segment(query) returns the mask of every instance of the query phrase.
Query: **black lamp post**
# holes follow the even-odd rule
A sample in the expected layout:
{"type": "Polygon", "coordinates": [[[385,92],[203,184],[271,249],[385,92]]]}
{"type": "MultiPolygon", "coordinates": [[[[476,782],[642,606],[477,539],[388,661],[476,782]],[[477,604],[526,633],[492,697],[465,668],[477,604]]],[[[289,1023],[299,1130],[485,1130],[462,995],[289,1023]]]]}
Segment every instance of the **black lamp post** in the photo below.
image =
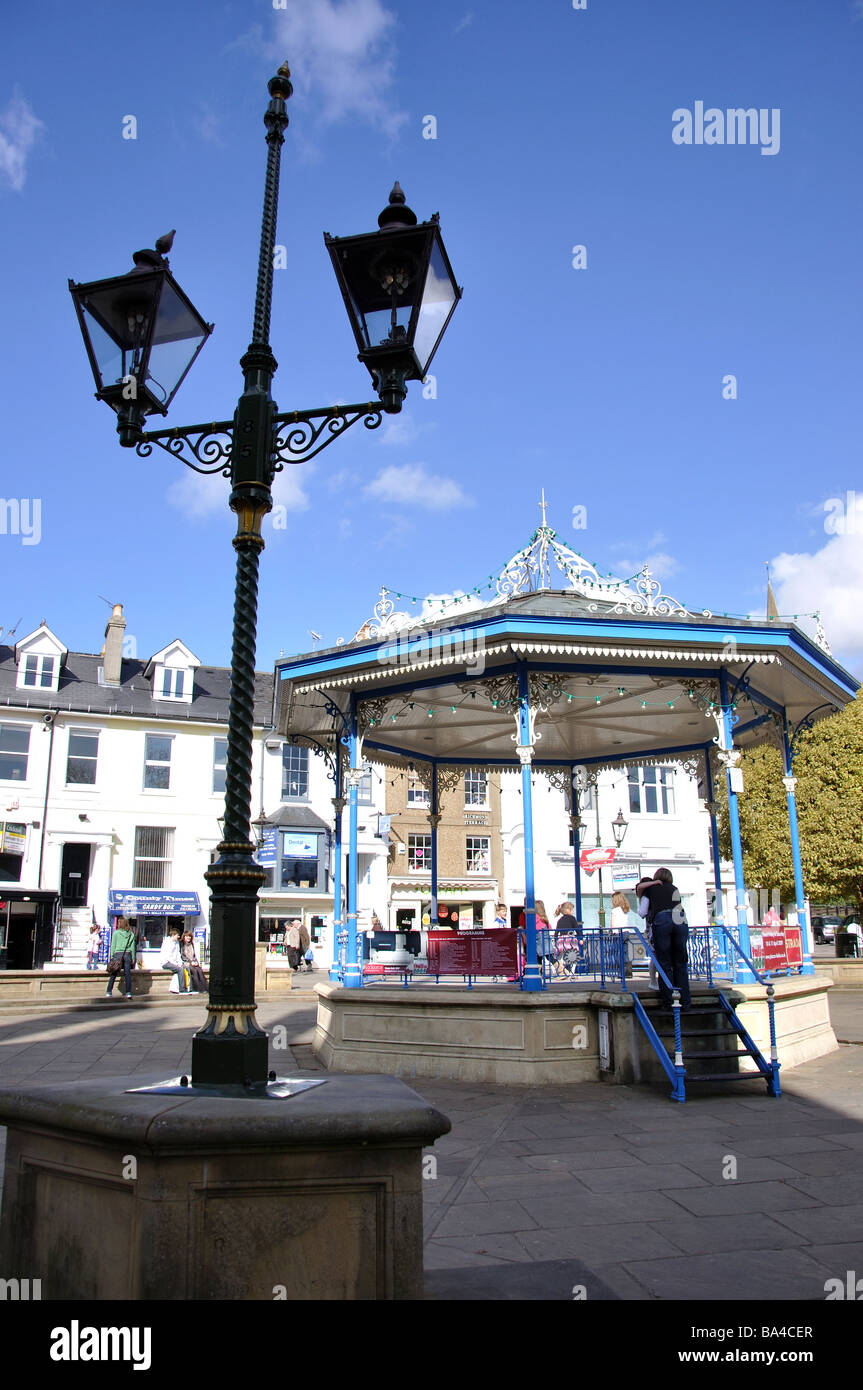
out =
{"type": "Polygon", "coordinates": [[[211,890],[211,941],[208,1019],[192,1042],[192,1087],[227,1094],[267,1094],[267,1035],[256,1025],[254,987],[256,903],[265,874],[254,859],[250,820],[258,571],[263,517],[272,509],[271,481],[284,465],[312,458],[360,418],[369,430],[380,426],[383,411],[398,412],[406,392],[405,381],[423,376],[461,293],[454,282],[435,218],[418,226],[397,184],[373,234],[327,241],[363,360],[370,370],[381,402],[278,414],[270,389],[277,366],[269,342],[280,157],[288,117],[285,103],[293,91],[286,63],[268,85],[271,100],[264,117],[268,150],[252,341],[241,361],[245,384],[232,420],[143,433],[145,417],[164,413],[211,330],[173,278],[163,253],[170,249],[173,233],[159,240],[155,250],[135,253],[135,271],[110,279],[70,286],[100,397],[117,412],[119,442],[146,458],[155,443],[200,473],[222,472],[231,482],[230,505],[239,520],[233,543],[237,559],[223,836],[218,858],[205,875],[211,890]],[[380,326],[383,312],[390,316],[387,333],[380,326]]]}

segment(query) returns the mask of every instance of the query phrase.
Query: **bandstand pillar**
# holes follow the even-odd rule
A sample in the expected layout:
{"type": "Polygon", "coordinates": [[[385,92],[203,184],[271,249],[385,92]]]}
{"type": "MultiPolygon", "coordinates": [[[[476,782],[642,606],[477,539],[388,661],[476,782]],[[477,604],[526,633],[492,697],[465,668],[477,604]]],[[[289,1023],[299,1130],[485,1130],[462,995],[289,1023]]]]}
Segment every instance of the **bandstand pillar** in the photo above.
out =
{"type": "Polygon", "coordinates": [[[537,961],[532,802],[532,780],[531,767],[534,751],[531,739],[533,723],[530,710],[527,669],[525,663],[518,662],[519,709],[518,714],[518,743],[516,749],[521,767],[523,807],[525,872],[525,953],[523,989],[534,992],[544,989],[544,980],[537,961]]]}
{"type": "MultiPolygon", "coordinates": [[[[738,765],[741,755],[739,750],[733,747],[733,725],[735,721],[728,689],[727,673],[720,671],[720,706],[717,721],[720,737],[719,757],[726,769],[728,802],[736,901],[737,937],[740,947],[751,959],[751,951],[746,904],[746,896],[737,795],[742,779],[738,765]]],[[[750,968],[732,951],[733,978],[743,983],[755,983],[755,978],[750,968]]]]}
{"type": "Polygon", "coordinates": [[[332,945],[333,953],[329,976],[332,982],[337,983],[341,978],[341,946],[340,937],[344,929],[342,894],[342,828],[343,812],[346,802],[343,792],[341,741],[337,738],[336,747],[335,784],[335,795],[332,799],[335,817],[334,822],[334,886],[333,940],[332,945]]]}
{"type": "Polygon", "coordinates": [[[809,924],[805,899],[796,806],[796,796],[795,792],[797,780],[793,773],[791,744],[788,735],[787,717],[783,713],[782,724],[782,750],[784,774],[782,779],[787,801],[798,924],[802,927],[803,959],[802,975],[815,975],[814,966],[811,954],[809,924]]]}
{"type": "Polygon", "coordinates": [[[576,782],[576,764],[571,764],[570,823],[573,834],[573,845],[576,921],[579,926],[583,926],[582,889],[580,858],[580,831],[583,825],[583,820],[580,815],[579,797],[576,782]]]}
{"type": "Polygon", "coordinates": [[[714,798],[713,776],[710,761],[709,749],[705,747],[705,776],[706,806],[710,820],[711,849],[715,890],[716,894],[715,917],[717,925],[724,926],[724,902],[721,879],[721,863],[719,847],[717,816],[717,805],[714,798]]]}
{"type": "Polygon", "coordinates": [[[430,792],[430,808],[428,818],[430,828],[431,848],[431,892],[430,929],[434,930],[438,929],[438,828],[441,817],[439,803],[437,763],[433,761],[430,792]]]}
{"type": "Polygon", "coordinates": [[[347,957],[343,982],[346,987],[360,987],[363,983],[362,954],[359,943],[358,924],[357,845],[358,823],[358,794],[362,773],[360,766],[360,743],[357,720],[356,697],[352,693],[350,702],[349,736],[350,768],[348,772],[349,808],[349,840],[347,902],[347,957]]]}

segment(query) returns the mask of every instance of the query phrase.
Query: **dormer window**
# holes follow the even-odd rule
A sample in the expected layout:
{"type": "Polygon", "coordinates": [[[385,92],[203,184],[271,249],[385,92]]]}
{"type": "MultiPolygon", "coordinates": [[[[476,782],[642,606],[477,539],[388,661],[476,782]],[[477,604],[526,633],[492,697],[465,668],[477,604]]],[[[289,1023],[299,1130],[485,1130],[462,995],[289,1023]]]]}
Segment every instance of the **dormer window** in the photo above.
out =
{"type": "Polygon", "coordinates": [[[185,693],[185,680],[187,673],[184,669],[163,667],[158,669],[157,676],[157,693],[156,698],[176,700],[183,700],[185,693]]]}
{"type": "Polygon", "coordinates": [[[195,670],[200,664],[199,660],[182,641],[176,639],[165,648],[151,657],[144,671],[145,679],[152,679],[152,694],[155,701],[170,701],[191,704],[194,697],[195,670]]]}
{"type": "Polygon", "coordinates": [[[30,654],[23,657],[23,673],[21,683],[23,687],[51,689],[55,688],[55,678],[57,659],[53,656],[30,654]]]}
{"type": "Polygon", "coordinates": [[[61,668],[67,649],[43,622],[39,628],[21,640],[15,647],[15,656],[17,669],[16,686],[19,690],[40,691],[57,691],[61,668]]]}

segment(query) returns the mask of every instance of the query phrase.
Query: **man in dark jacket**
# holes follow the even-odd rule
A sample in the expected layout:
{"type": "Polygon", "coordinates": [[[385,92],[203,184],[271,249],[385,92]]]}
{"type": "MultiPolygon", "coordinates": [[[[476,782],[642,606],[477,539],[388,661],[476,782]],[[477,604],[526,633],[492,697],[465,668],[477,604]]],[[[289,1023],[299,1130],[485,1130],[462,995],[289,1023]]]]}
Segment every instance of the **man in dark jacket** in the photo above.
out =
{"type": "MultiPolygon", "coordinates": [[[[662,969],[679,991],[681,1008],[688,1009],[691,1003],[687,955],[688,925],[678,889],[674,884],[671,872],[666,867],[656,870],[653,881],[644,887],[639,906],[640,915],[645,915],[652,931],[654,952],[662,969]],[[647,909],[643,910],[646,901],[647,909]]],[[[672,1001],[671,991],[660,974],[658,983],[661,1001],[668,1007],[672,1001]]]]}

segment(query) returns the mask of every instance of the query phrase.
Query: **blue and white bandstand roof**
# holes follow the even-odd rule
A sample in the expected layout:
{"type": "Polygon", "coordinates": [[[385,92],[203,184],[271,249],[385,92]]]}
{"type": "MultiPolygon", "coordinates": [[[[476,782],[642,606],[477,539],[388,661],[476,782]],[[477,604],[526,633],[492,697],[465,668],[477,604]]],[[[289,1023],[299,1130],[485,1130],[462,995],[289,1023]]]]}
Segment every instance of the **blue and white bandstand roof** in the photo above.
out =
{"type": "Polygon", "coordinates": [[[745,747],[774,737],[778,742],[843,707],[856,693],[859,682],[833,659],[819,622],[815,639],[790,620],[718,616],[709,609],[693,611],[665,592],[647,569],[626,582],[605,577],[543,525],[493,580],[488,602],[476,590],[440,602],[440,614],[418,616],[399,609],[391,591],[383,590],[372,616],[348,643],[277,662],[279,729],[296,741],[333,747],[354,715],[366,760],[394,766],[427,761],[441,766],[518,768],[516,720],[527,693],[534,770],[695,759],[715,742],[722,703],[733,706],[734,746],[745,747]]]}

